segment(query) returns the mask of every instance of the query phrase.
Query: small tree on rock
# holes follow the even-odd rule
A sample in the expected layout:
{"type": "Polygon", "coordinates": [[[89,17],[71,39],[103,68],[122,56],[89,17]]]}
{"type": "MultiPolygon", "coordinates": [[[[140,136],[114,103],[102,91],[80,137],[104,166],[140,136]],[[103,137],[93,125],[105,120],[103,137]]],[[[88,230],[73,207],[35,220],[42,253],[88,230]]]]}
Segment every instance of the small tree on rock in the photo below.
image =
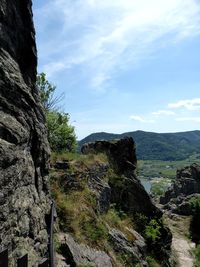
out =
{"type": "Polygon", "coordinates": [[[69,115],[65,113],[61,113],[56,111],[51,111],[47,113],[47,115],[48,137],[52,151],[59,152],[64,151],[68,151],[70,152],[75,150],[76,146],[76,138],[73,126],[69,125],[69,115]]]}
{"type": "Polygon", "coordinates": [[[56,86],[49,82],[46,78],[46,74],[45,73],[41,73],[37,75],[37,78],[36,85],[40,93],[41,100],[43,105],[46,112],[57,109],[57,107],[58,103],[62,100],[63,96],[63,94],[62,94],[59,96],[55,96],[55,94],[56,86]]]}
{"type": "Polygon", "coordinates": [[[42,73],[37,76],[37,80],[36,85],[39,91],[42,103],[44,107],[46,115],[48,132],[48,138],[52,151],[57,152],[65,152],[63,151],[71,152],[75,151],[76,145],[76,138],[75,131],[74,127],[69,124],[69,114],[57,111],[57,104],[61,101],[62,95],[58,97],[53,96],[57,86],[52,85],[46,78],[46,74],[42,73]]]}

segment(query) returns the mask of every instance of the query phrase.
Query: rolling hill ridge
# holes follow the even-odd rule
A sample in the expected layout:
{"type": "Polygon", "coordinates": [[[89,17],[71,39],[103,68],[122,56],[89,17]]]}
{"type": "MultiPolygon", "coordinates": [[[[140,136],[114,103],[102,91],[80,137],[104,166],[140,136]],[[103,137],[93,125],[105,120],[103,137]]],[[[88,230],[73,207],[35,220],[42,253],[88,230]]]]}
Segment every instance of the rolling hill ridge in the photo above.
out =
{"type": "Polygon", "coordinates": [[[80,152],[81,146],[89,142],[93,142],[99,140],[103,140],[110,141],[108,140],[118,139],[122,138],[126,136],[133,138],[136,144],[137,158],[141,160],[181,160],[185,159],[191,155],[195,153],[200,153],[200,133],[199,129],[194,131],[181,132],[173,133],[156,133],[152,132],[138,131],[128,132],[120,134],[115,134],[103,132],[93,133],[78,142],[78,147],[80,152]]]}

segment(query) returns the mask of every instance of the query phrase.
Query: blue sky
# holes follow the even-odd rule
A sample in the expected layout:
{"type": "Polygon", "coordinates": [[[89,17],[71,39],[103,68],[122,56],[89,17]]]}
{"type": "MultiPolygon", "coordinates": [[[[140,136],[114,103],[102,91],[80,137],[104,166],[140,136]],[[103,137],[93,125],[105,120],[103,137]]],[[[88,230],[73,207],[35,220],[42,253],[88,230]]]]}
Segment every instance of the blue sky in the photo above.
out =
{"type": "Polygon", "coordinates": [[[159,132],[173,132],[200,129],[200,54],[199,50],[200,44],[200,0],[83,0],[35,0],[33,7],[38,53],[38,72],[46,72],[49,81],[57,86],[57,94],[65,93],[62,104],[62,109],[70,114],[71,122],[75,127],[78,140],[93,132],[105,131],[115,133],[121,133],[129,131],[141,130],[159,132]]]}

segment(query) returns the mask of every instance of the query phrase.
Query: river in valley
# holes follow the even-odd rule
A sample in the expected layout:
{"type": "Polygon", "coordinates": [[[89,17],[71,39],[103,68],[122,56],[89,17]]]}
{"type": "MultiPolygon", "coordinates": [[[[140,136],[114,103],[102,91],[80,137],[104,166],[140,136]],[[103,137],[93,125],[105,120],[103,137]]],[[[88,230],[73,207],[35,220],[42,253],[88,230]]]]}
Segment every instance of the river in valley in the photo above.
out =
{"type": "Polygon", "coordinates": [[[148,193],[150,193],[151,185],[151,181],[149,179],[141,178],[139,177],[140,180],[142,184],[147,192],[148,193]]]}

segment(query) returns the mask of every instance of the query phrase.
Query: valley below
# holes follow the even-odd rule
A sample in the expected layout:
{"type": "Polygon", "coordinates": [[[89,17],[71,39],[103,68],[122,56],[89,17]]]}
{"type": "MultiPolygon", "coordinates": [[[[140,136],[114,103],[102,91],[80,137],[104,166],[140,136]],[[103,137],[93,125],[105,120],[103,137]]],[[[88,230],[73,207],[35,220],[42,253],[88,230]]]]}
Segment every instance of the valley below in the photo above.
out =
{"type": "Polygon", "coordinates": [[[187,158],[183,160],[170,161],[154,160],[138,160],[137,173],[138,177],[148,193],[152,193],[155,196],[160,196],[164,194],[164,193],[170,186],[174,180],[175,179],[177,170],[184,168],[186,166],[190,165],[194,163],[200,164],[200,155],[196,153],[192,155],[191,155],[187,158]]]}

